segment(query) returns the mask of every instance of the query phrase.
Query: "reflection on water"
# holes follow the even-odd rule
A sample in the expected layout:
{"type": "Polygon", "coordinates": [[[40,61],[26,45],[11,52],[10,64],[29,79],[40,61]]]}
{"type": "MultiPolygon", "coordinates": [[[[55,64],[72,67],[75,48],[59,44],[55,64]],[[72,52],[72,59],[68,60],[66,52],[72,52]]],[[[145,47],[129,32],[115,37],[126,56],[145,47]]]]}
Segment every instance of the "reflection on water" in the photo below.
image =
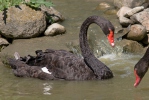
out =
{"type": "Polygon", "coordinates": [[[50,91],[52,88],[52,86],[51,85],[47,83],[43,83],[43,87],[44,85],[43,90],[43,94],[46,95],[51,95],[50,91]]]}
{"type": "MultiPolygon", "coordinates": [[[[89,35],[90,43],[92,49],[95,55],[113,71],[114,78],[108,80],[100,81],[102,80],[90,81],[66,81],[54,80],[48,81],[36,79],[28,78],[23,78],[15,77],[12,72],[11,68],[5,67],[0,61],[0,100],[56,100],[149,100],[149,87],[148,85],[149,81],[148,77],[149,73],[146,74],[138,88],[133,88],[134,81],[133,68],[142,55],[122,54],[121,47],[117,46],[114,48],[109,47],[106,37],[102,34],[97,34],[102,32],[98,27],[92,25],[89,30],[89,33],[95,33],[89,35]]],[[[80,25],[85,18],[90,15],[102,15],[103,13],[99,11],[95,11],[94,8],[99,4],[100,0],[57,0],[53,0],[54,4],[57,5],[56,7],[59,11],[63,13],[67,20],[62,23],[67,29],[67,34],[75,34],[74,38],[78,37],[80,25]]],[[[69,46],[76,54],[80,54],[78,50],[79,46],[73,47],[69,46]]],[[[112,1],[110,0],[101,0],[102,1],[112,1]]],[[[111,16],[106,16],[107,18],[111,18],[111,16]]]]}

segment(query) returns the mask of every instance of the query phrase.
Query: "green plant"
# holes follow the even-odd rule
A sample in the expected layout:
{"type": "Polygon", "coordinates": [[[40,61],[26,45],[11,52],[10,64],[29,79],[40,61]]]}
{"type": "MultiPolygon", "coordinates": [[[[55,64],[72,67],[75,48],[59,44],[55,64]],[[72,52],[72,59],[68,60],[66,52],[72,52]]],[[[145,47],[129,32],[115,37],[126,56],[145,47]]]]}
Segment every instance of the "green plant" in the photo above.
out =
{"type": "MultiPolygon", "coordinates": [[[[5,24],[6,24],[7,13],[7,9],[12,6],[16,6],[16,7],[20,8],[19,5],[20,4],[25,4],[30,7],[36,9],[40,8],[40,6],[45,5],[47,7],[55,6],[52,4],[54,3],[44,0],[27,0],[29,1],[25,0],[0,0],[0,11],[3,11],[3,15],[4,15],[3,19],[5,24]]],[[[52,20],[51,17],[49,17],[47,16],[48,19],[52,20]]]]}
{"type": "Polygon", "coordinates": [[[34,8],[38,8],[42,5],[46,5],[44,6],[49,7],[53,6],[53,3],[48,1],[48,2],[45,0],[31,0],[28,2],[24,2],[25,4],[29,6],[34,8]]]}
{"type": "Polygon", "coordinates": [[[24,0],[0,0],[0,11],[2,11],[12,6],[15,6],[21,4],[25,4],[33,8],[38,8],[42,5],[46,5],[44,6],[49,7],[53,6],[53,3],[51,2],[49,2],[45,0],[30,0],[27,2],[24,0]]]}
{"type": "Polygon", "coordinates": [[[0,10],[2,11],[12,6],[18,5],[24,0],[0,0],[0,10]]]}

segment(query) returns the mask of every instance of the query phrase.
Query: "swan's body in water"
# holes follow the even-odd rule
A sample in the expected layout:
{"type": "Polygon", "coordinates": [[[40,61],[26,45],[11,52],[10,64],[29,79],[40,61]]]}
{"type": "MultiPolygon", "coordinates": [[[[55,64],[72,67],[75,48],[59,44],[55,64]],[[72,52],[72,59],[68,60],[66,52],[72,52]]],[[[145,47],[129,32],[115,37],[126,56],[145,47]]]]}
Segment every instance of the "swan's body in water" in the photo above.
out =
{"type": "Polygon", "coordinates": [[[83,58],[81,58],[74,54],[64,50],[56,50],[48,49],[43,52],[42,50],[37,50],[36,53],[37,56],[31,56],[29,55],[25,57],[19,57],[19,55],[17,52],[14,54],[16,59],[12,58],[9,59],[9,64],[13,70],[14,74],[19,77],[30,77],[48,80],[62,79],[67,80],[84,80],[103,79],[108,79],[113,77],[113,74],[111,70],[104,64],[95,57],[91,51],[87,42],[87,31],[90,24],[95,23],[100,26],[103,32],[107,37],[112,47],[113,45],[114,47],[114,27],[111,23],[111,22],[101,17],[97,16],[90,16],[92,17],[88,17],[83,23],[81,27],[79,36],[80,40],[80,46],[82,53],[83,58]]]}

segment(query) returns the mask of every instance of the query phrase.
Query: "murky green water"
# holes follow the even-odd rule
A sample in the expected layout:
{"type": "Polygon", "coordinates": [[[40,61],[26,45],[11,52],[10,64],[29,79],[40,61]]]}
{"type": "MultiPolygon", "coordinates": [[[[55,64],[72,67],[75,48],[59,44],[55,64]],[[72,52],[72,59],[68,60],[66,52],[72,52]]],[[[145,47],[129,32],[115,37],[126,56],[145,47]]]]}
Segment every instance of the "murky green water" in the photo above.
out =
{"type": "MultiPolygon", "coordinates": [[[[0,100],[149,100],[149,87],[148,85],[149,81],[148,77],[149,73],[147,74],[146,75],[138,88],[133,88],[134,81],[133,68],[136,63],[140,58],[143,55],[123,54],[121,52],[117,52],[119,53],[108,54],[101,57],[100,60],[110,67],[114,74],[114,78],[109,80],[101,81],[47,81],[29,78],[23,78],[15,77],[12,72],[11,68],[5,67],[1,62],[0,65],[1,69],[0,70],[0,100]]],[[[65,22],[60,23],[63,24],[66,28],[69,39],[64,41],[69,42],[69,40],[77,39],[81,23],[87,17],[91,15],[102,15],[109,19],[115,18],[117,18],[112,15],[110,16],[103,15],[104,13],[98,10],[95,10],[95,8],[102,0],[54,0],[53,1],[56,6],[54,7],[61,12],[66,18],[65,22]]],[[[89,33],[99,33],[100,31],[98,27],[93,25],[92,26],[89,31],[89,33]]],[[[106,40],[105,35],[101,34],[99,39],[102,40],[106,40]]],[[[92,38],[96,40],[97,36],[93,34],[92,38]]],[[[104,1],[111,1],[109,0],[103,0],[104,1]]],[[[64,36],[68,37],[65,35],[61,37],[63,38],[64,36]]],[[[26,54],[29,52],[25,52],[26,54]]]]}

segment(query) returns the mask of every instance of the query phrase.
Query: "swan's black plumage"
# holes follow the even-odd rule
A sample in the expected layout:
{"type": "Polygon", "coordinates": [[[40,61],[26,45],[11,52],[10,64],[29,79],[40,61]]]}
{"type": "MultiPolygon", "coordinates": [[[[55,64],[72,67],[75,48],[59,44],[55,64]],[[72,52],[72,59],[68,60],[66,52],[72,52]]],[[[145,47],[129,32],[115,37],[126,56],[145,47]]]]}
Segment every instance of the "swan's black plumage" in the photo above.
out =
{"type": "Polygon", "coordinates": [[[146,53],[144,55],[137,63],[134,67],[134,73],[136,78],[134,86],[137,87],[146,73],[148,71],[149,65],[149,47],[146,51],[146,53]]]}
{"type": "Polygon", "coordinates": [[[110,69],[104,64],[95,57],[92,52],[89,48],[89,46],[87,40],[87,31],[90,24],[95,23],[100,26],[106,36],[107,35],[110,33],[109,30],[110,29],[114,31],[114,28],[112,24],[110,24],[112,23],[108,21],[101,17],[95,16],[94,17],[90,17],[85,21],[84,22],[81,27],[80,32],[79,39],[80,37],[80,46],[84,60],[89,67],[91,68],[95,75],[97,75],[97,78],[100,79],[104,79],[113,77],[113,75],[110,69]]]}
{"type": "Polygon", "coordinates": [[[103,31],[103,33],[108,36],[111,29],[114,33],[114,28],[110,21],[107,20],[98,16],[90,16],[92,17],[88,17],[84,22],[81,27],[80,32],[79,39],[80,37],[80,46],[82,53],[83,58],[81,58],[74,54],[64,50],[56,50],[48,49],[43,52],[42,50],[37,50],[36,53],[37,56],[31,56],[21,57],[18,59],[17,60],[12,58],[10,59],[9,60],[9,64],[12,68],[15,75],[21,77],[32,77],[42,79],[52,80],[56,79],[73,80],[84,80],[103,79],[108,79],[113,77],[113,74],[111,70],[104,64],[95,57],[91,51],[87,42],[87,31],[90,24],[95,23],[100,26],[103,31]],[[42,70],[40,69],[44,67],[46,67],[50,73],[46,73],[42,70]]]}

